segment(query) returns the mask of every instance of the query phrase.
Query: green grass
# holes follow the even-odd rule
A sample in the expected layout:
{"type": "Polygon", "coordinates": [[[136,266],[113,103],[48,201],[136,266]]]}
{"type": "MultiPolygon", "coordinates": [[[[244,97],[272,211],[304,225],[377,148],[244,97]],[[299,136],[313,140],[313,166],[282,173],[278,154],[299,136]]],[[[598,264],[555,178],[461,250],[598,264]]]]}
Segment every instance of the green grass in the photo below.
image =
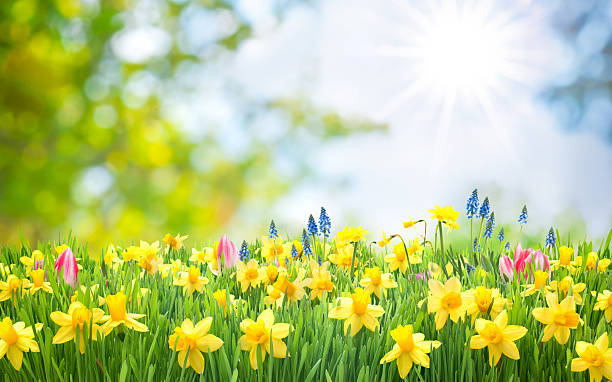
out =
{"type": "MultiPolygon", "coordinates": [[[[588,373],[573,373],[570,369],[571,359],[577,357],[575,346],[577,340],[592,342],[610,328],[602,311],[593,311],[596,298],[590,292],[612,289],[611,272],[597,273],[581,267],[573,276],[575,281],[587,283],[583,305],[576,308],[585,324],[573,329],[568,344],[560,345],[553,339],[541,344],[542,325],[531,316],[532,308],[545,305],[543,296],[520,297],[521,286],[517,282],[504,284],[497,271],[500,248],[492,242],[485,246],[483,256],[475,256],[469,248],[455,246],[453,236],[445,234],[444,240],[446,251],[427,245],[423,254],[424,264],[410,266],[413,272],[422,272],[430,261],[443,265],[450,262],[464,289],[482,285],[499,288],[503,296],[513,300],[513,306],[509,313],[509,324],[522,325],[528,329],[527,335],[516,342],[522,359],[516,361],[503,357],[497,367],[489,367],[486,349],[473,351],[469,346],[470,337],[476,333],[469,319],[458,323],[448,322],[442,330],[436,332],[433,314],[427,314],[427,303],[418,308],[417,303],[428,296],[427,283],[406,277],[397,271],[393,275],[399,286],[388,291],[386,298],[372,301],[386,309],[377,332],[371,332],[364,327],[354,338],[343,334],[343,321],[328,318],[329,304],[342,293],[354,290],[363,272],[362,263],[376,265],[388,273],[388,265],[383,261],[384,251],[376,245],[359,244],[359,275],[352,280],[348,273],[331,264],[330,269],[335,279],[336,290],[321,301],[311,301],[308,294],[297,304],[286,305],[275,311],[275,323],[286,322],[294,326],[286,340],[289,356],[284,359],[267,357],[258,370],[252,370],[248,361],[248,353],[240,350],[237,339],[242,335],[239,324],[245,318],[255,319],[264,309],[265,287],[260,287],[242,293],[233,273],[229,271],[218,277],[211,274],[207,267],[201,266],[202,273],[210,280],[204,291],[185,298],[180,287],[172,285],[172,276],[163,279],[160,274],[140,276],[141,270],[134,262],[124,264],[116,272],[104,267],[72,238],[60,241],[73,249],[83,269],[78,274],[78,286],[100,285],[91,297],[83,293],[78,299],[88,306],[97,307],[97,297],[115,293],[135,280],[134,288],[148,288],[151,292],[142,297],[140,304],[134,299],[127,307],[128,312],[146,314],[140,321],[148,326],[150,332],[140,333],[126,328],[116,329],[98,342],[86,341],[86,353],[80,354],[74,341],[59,345],[50,343],[59,327],[50,318],[50,312],[69,310],[71,288],[55,278],[52,261],[45,261],[54,294],[40,292],[0,303],[0,318],[9,317],[14,321],[24,321],[27,326],[42,323],[45,327],[35,335],[41,353],[25,353],[22,370],[15,371],[5,356],[0,362],[0,381],[178,381],[287,381],[391,381],[400,379],[395,362],[382,365],[378,362],[395,344],[389,333],[399,325],[413,324],[415,332],[424,333],[427,340],[440,340],[443,346],[430,352],[431,365],[428,369],[415,365],[406,378],[411,381],[442,380],[483,381],[588,380],[588,373]],[[205,354],[204,374],[198,375],[191,368],[181,369],[176,354],[168,345],[168,337],[186,317],[196,322],[207,316],[214,317],[210,332],[225,342],[219,350],[205,354]],[[242,300],[226,318],[212,295],[213,291],[224,288],[242,300]],[[471,264],[487,272],[485,277],[477,271],[467,272],[463,257],[471,264]]],[[[0,263],[15,264],[12,273],[25,279],[25,267],[19,261],[20,256],[28,256],[33,249],[41,249],[48,259],[57,243],[47,242],[35,246],[5,247],[0,249],[0,263]]],[[[592,250],[598,251],[599,258],[610,258],[610,236],[596,248],[589,242],[570,243],[563,237],[558,237],[558,245],[573,245],[577,254],[585,257],[592,250]]],[[[191,248],[160,254],[165,264],[176,258],[188,263],[191,248]]],[[[256,253],[260,243],[250,245],[251,253],[256,253]]],[[[563,272],[555,272],[552,279],[561,279],[563,272]]],[[[296,266],[290,266],[289,274],[297,274],[296,266]]],[[[557,258],[553,248],[550,258],[557,258]]],[[[3,280],[8,276],[0,271],[3,280]]],[[[319,256],[321,247],[316,245],[319,256]]]]}

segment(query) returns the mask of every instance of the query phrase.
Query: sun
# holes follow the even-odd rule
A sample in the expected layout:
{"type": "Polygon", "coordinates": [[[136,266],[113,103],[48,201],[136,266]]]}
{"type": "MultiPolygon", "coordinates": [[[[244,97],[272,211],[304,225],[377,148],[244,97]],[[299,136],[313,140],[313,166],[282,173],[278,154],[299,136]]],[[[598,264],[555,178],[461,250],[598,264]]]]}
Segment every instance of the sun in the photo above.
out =
{"type": "MultiPolygon", "coordinates": [[[[398,81],[397,90],[388,100],[383,101],[374,119],[384,120],[407,104],[415,102],[434,112],[435,138],[434,154],[446,151],[448,130],[459,122],[458,113],[481,113],[509,157],[516,157],[516,152],[503,123],[498,120],[497,113],[505,104],[504,97],[516,90],[516,85],[529,86],[530,72],[528,50],[524,47],[529,44],[529,27],[518,3],[502,3],[496,0],[468,1],[459,2],[454,0],[429,0],[418,3],[397,0],[389,2],[395,7],[391,12],[394,29],[393,42],[379,45],[377,55],[396,59],[398,76],[403,82],[398,81]]],[[[432,172],[436,172],[436,165],[432,164],[432,172]]]]}
{"type": "Polygon", "coordinates": [[[462,92],[472,95],[493,86],[503,74],[504,64],[507,58],[502,30],[496,25],[489,23],[476,13],[441,8],[440,12],[432,15],[431,24],[424,31],[423,37],[414,49],[421,55],[417,60],[427,81],[435,90],[441,93],[452,92],[462,92]]]}
{"type": "Polygon", "coordinates": [[[397,36],[399,43],[381,45],[378,52],[382,56],[400,57],[405,60],[403,69],[412,81],[382,108],[380,113],[383,117],[401,105],[408,97],[425,93],[431,99],[438,101],[448,109],[448,103],[458,99],[468,99],[485,107],[492,94],[503,93],[508,81],[520,81],[522,72],[525,72],[524,53],[520,46],[521,28],[512,10],[496,9],[492,0],[486,0],[475,2],[459,2],[447,0],[434,0],[426,2],[428,6],[424,9],[402,2],[396,2],[405,22],[397,36]]]}

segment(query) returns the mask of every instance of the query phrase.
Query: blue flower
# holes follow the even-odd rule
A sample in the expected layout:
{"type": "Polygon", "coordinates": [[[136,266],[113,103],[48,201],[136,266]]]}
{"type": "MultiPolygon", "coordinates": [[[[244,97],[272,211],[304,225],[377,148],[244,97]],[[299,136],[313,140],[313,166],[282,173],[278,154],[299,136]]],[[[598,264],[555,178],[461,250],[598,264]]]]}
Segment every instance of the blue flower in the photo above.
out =
{"type": "Polygon", "coordinates": [[[313,254],[312,251],[309,241],[307,233],[307,232],[304,228],[302,236],[302,241],[303,251],[307,256],[311,256],[313,254]]]}
{"type": "Polygon", "coordinates": [[[318,258],[318,262],[319,266],[321,266],[322,262],[321,256],[319,254],[318,258]]]}
{"type": "Polygon", "coordinates": [[[466,207],[468,220],[469,219],[470,219],[475,215],[477,214],[479,205],[478,194],[477,189],[473,189],[471,196],[468,198],[466,207]]]}
{"type": "Polygon", "coordinates": [[[555,233],[552,227],[551,227],[546,237],[545,244],[548,247],[554,247],[556,244],[556,238],[555,233]]]}
{"type": "Polygon", "coordinates": [[[250,254],[246,241],[243,241],[239,253],[240,260],[244,262],[248,261],[250,258],[250,254]]]}
{"type": "Polygon", "coordinates": [[[524,205],[522,209],[520,216],[519,214],[518,222],[521,224],[526,224],[528,219],[528,213],[526,205],[524,205]]]}
{"type": "Polygon", "coordinates": [[[478,244],[478,239],[476,238],[474,238],[473,247],[473,251],[476,252],[478,244]]]}
{"type": "Polygon", "coordinates": [[[487,238],[491,238],[494,225],[495,225],[494,213],[491,213],[487,221],[487,222],[483,235],[483,237],[487,238]]]}
{"type": "Polygon", "coordinates": [[[272,220],[269,227],[269,238],[273,240],[279,237],[277,229],[273,220],[272,220]]]}
{"type": "Polygon", "coordinates": [[[293,245],[292,243],[291,254],[292,258],[296,259],[299,255],[297,250],[294,243],[293,245]]]}
{"type": "Polygon", "coordinates": [[[490,210],[490,203],[488,197],[486,197],[480,207],[479,214],[478,218],[483,218],[488,217],[490,210]]]}
{"type": "Polygon", "coordinates": [[[307,227],[309,235],[315,236],[319,234],[318,228],[315,220],[312,214],[310,214],[307,227]]]}
{"type": "Polygon", "coordinates": [[[501,242],[503,242],[505,237],[504,231],[503,227],[502,227],[499,232],[498,236],[498,240],[501,242]]]}
{"type": "Polygon", "coordinates": [[[508,242],[506,242],[504,249],[509,251],[511,247],[510,248],[510,243],[508,242]]]}
{"type": "Polygon", "coordinates": [[[468,274],[475,269],[475,267],[468,263],[465,263],[468,274]]]}
{"type": "Polygon", "coordinates": [[[331,222],[329,217],[326,212],[325,208],[321,207],[321,211],[319,219],[319,226],[320,232],[325,236],[323,237],[328,238],[331,230],[331,222]]]}

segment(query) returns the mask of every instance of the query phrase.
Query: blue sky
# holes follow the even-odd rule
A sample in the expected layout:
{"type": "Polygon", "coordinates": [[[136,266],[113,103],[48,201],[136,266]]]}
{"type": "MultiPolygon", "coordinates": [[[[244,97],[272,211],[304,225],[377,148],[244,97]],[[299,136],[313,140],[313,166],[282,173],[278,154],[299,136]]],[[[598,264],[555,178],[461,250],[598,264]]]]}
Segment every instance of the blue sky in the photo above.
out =
{"type": "MultiPolygon", "coordinates": [[[[463,213],[465,198],[477,186],[482,196],[490,194],[497,217],[503,221],[515,221],[524,202],[529,206],[532,225],[540,229],[569,223],[563,219],[573,213],[585,218],[588,233],[599,237],[610,227],[612,212],[612,147],[602,139],[597,126],[606,126],[612,115],[609,99],[591,100],[587,121],[595,128],[564,130],[554,107],[541,96],[548,86],[569,83],[575,76],[584,56],[604,44],[610,26],[599,22],[590,23],[572,47],[551,26],[559,3],[495,0],[464,2],[457,8],[450,2],[331,0],[292,8],[280,22],[273,16],[274,1],[248,0],[240,2],[241,15],[253,26],[253,37],[241,45],[236,53],[225,56],[204,67],[187,69],[191,98],[165,102],[166,115],[195,139],[202,133],[202,120],[210,120],[223,127],[227,150],[238,155],[245,144],[233,110],[242,106],[222,91],[228,83],[239,86],[246,99],[262,100],[301,95],[319,107],[336,111],[346,117],[366,118],[388,124],[389,131],[350,138],[313,149],[308,155],[318,166],[319,175],[278,202],[270,213],[291,228],[301,225],[308,213],[325,204],[338,222],[362,223],[376,235],[410,216],[422,218],[433,204],[451,204],[463,213]]],[[[182,18],[185,28],[182,45],[198,48],[232,30],[231,16],[218,12],[212,15],[195,7],[182,18]]],[[[136,44],[143,48],[135,50],[133,40],[117,38],[112,45],[117,55],[133,62],[163,53],[168,44],[162,32],[149,29],[140,34],[155,37],[157,44],[136,44]]],[[[273,114],[249,126],[262,135],[283,134],[281,122],[273,114]]],[[[234,231],[243,229],[241,221],[256,211],[247,207],[236,219],[234,231]]],[[[134,23],[150,22],[152,15],[136,12],[134,23]]],[[[136,89],[146,88],[146,78],[136,89]]],[[[279,164],[280,171],[293,171],[279,164]]]]}

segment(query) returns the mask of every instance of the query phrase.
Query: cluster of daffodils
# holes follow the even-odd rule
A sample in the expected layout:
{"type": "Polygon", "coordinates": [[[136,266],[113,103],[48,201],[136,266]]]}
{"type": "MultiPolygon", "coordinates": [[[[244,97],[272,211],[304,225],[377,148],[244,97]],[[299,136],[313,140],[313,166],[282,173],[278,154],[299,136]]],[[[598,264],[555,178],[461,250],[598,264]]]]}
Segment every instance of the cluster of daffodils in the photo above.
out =
{"type": "Polygon", "coordinates": [[[449,206],[431,208],[431,219],[409,219],[397,227],[405,230],[368,241],[365,228],[347,226],[332,236],[329,218],[323,209],[318,224],[311,215],[300,239],[287,240],[278,234],[275,224],[253,245],[236,246],[226,235],[204,247],[186,248],[187,236],[166,234],[162,240],[125,246],[110,245],[96,263],[82,250],[78,259],[67,244],[33,250],[0,265],[0,368],[5,357],[16,371],[42,348],[39,337],[53,332],[52,346],[70,346],[81,354],[96,352],[102,344],[115,344],[144,337],[163,338],[165,352],[172,352],[172,366],[184,372],[205,374],[205,360],[220,349],[237,355],[245,368],[264,372],[271,357],[287,362],[306,347],[303,325],[326,326],[338,342],[355,336],[359,343],[381,343],[369,363],[405,378],[412,372],[421,380],[423,369],[438,367],[439,353],[453,351],[449,333],[467,334],[461,344],[479,359],[486,354],[490,367],[501,367],[506,362],[519,362],[522,351],[536,339],[565,349],[577,357],[566,362],[569,371],[579,373],[588,370],[591,380],[612,379],[612,355],[607,334],[612,320],[612,300],[609,249],[594,251],[580,247],[576,256],[570,242],[560,246],[552,229],[544,245],[536,249],[520,247],[520,234],[527,219],[526,207],[519,218],[520,232],[512,252],[503,231],[493,239],[494,218],[488,198],[480,205],[473,195],[467,204],[470,246],[459,251],[444,237],[459,230],[459,213],[449,206]],[[36,304],[45,314],[22,319],[25,311],[15,309],[25,303],[36,304]],[[578,330],[590,324],[589,330],[578,330]]]}

